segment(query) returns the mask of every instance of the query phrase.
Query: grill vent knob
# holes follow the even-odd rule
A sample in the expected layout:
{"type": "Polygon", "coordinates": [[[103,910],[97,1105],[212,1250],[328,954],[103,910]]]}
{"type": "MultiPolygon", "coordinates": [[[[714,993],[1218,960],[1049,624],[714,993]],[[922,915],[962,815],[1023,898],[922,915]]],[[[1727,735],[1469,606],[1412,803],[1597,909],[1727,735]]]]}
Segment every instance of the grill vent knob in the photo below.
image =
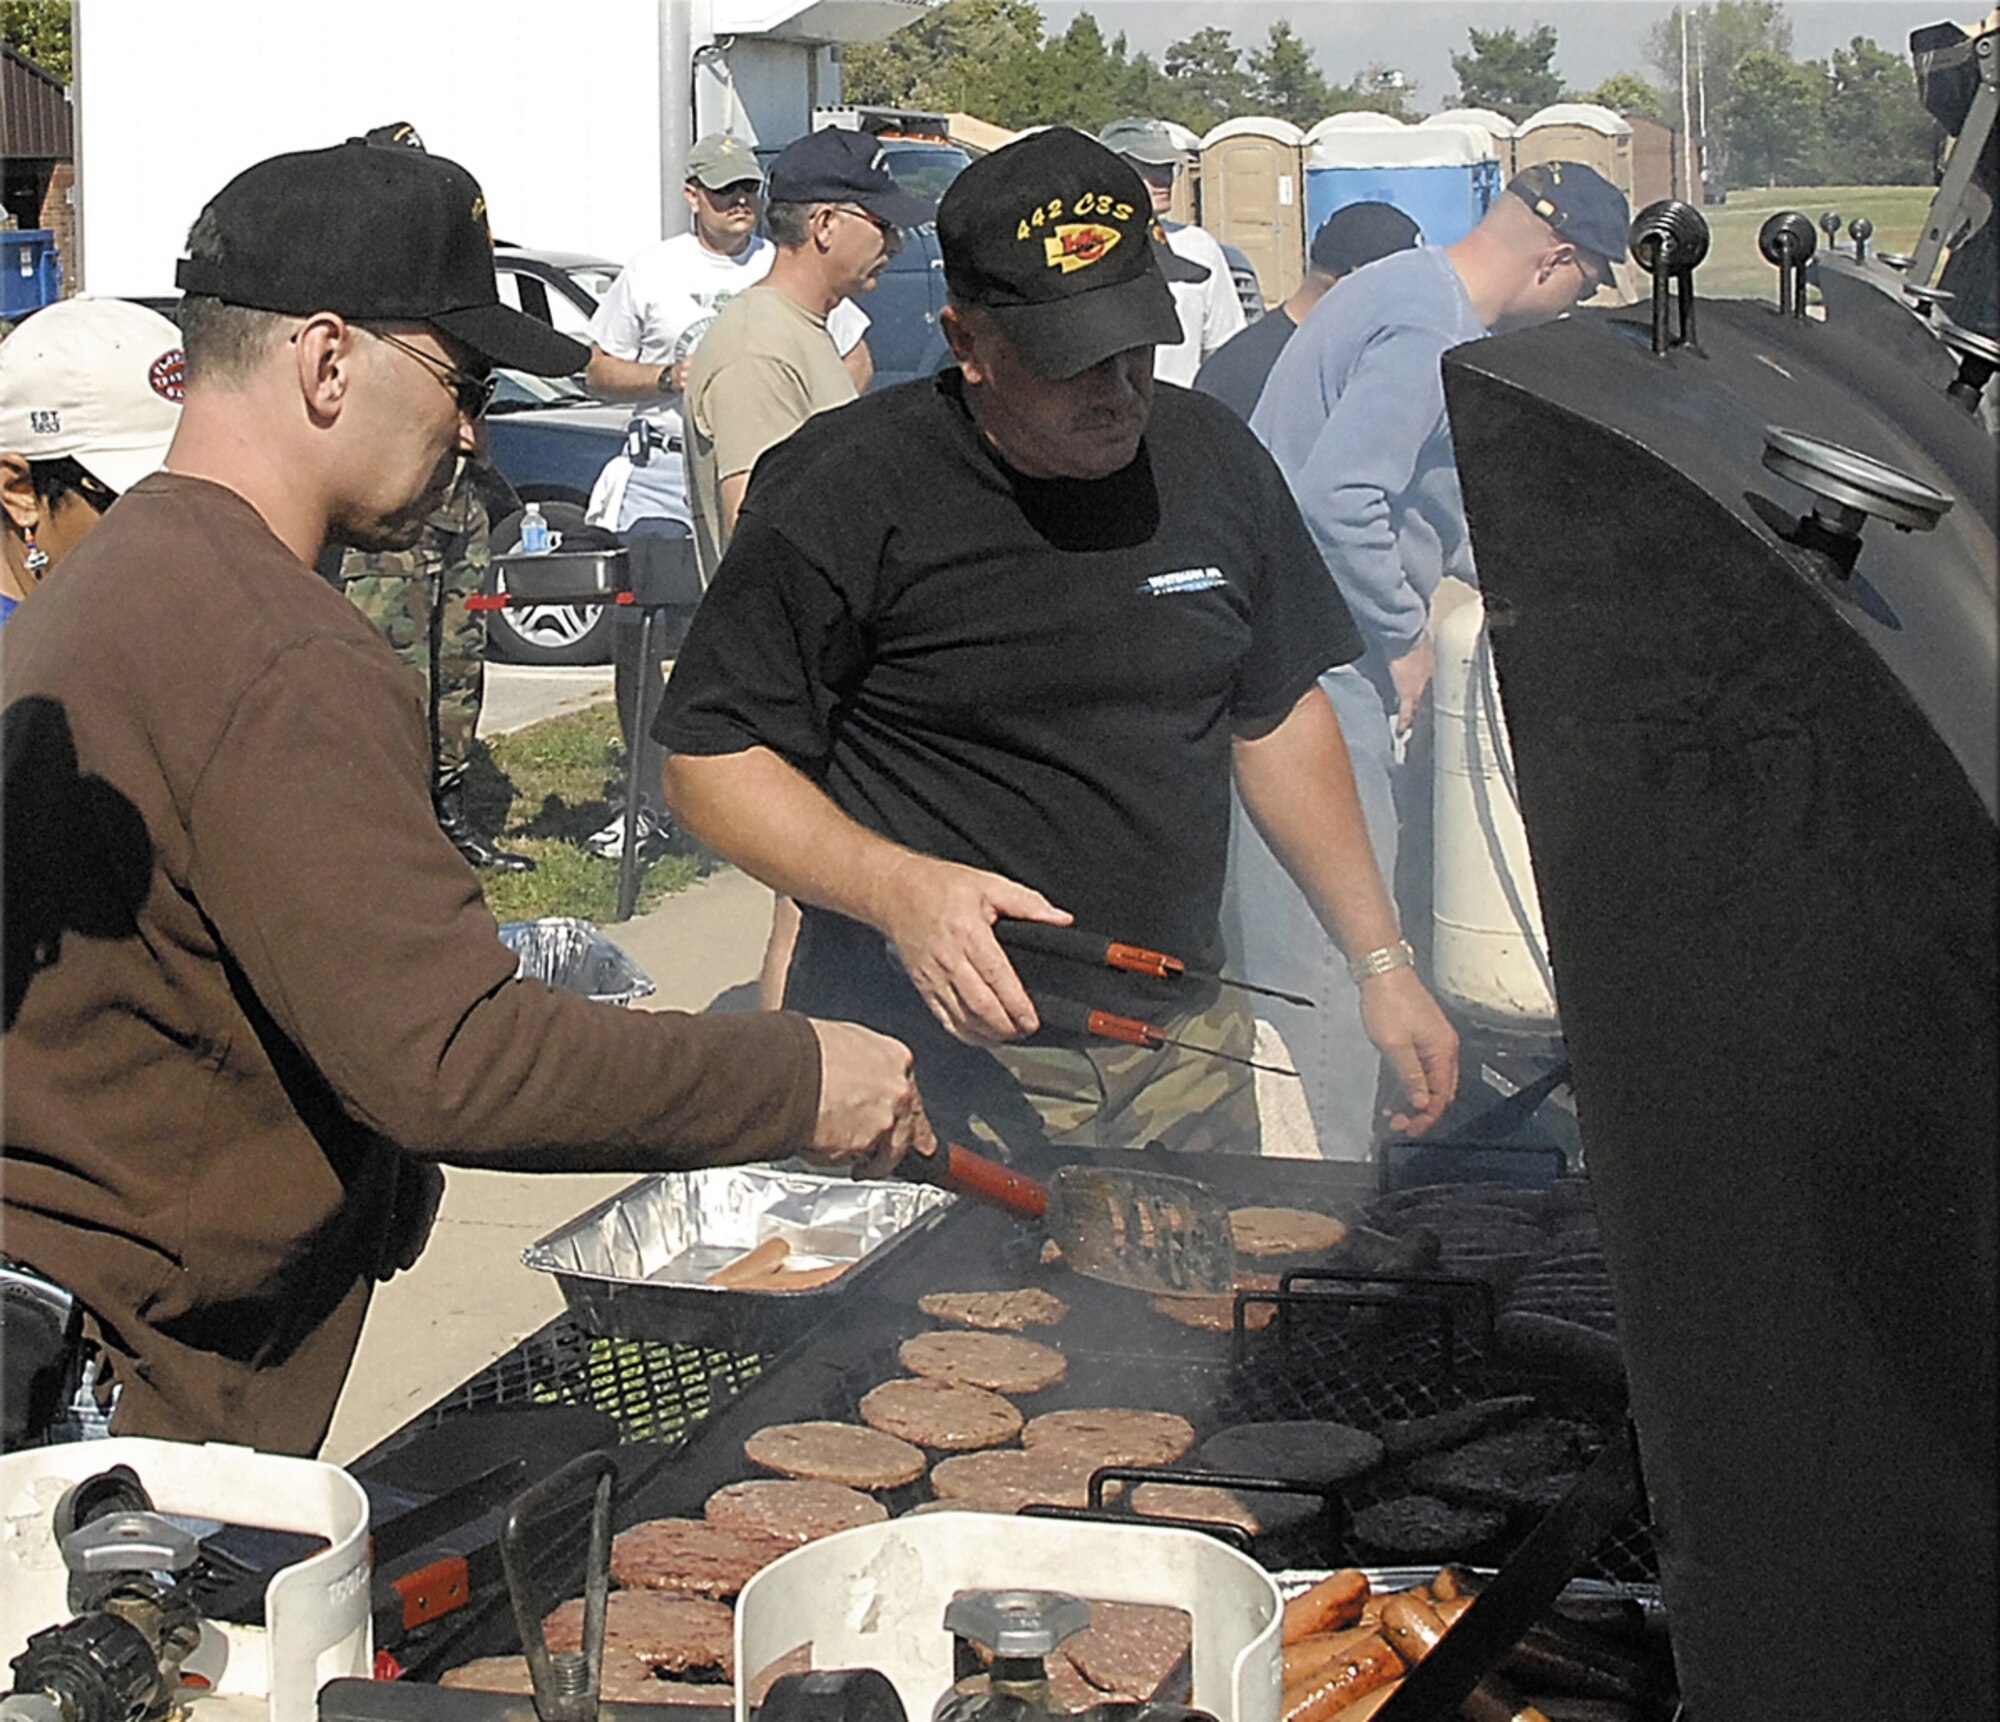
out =
{"type": "Polygon", "coordinates": [[[1673,346],[1694,344],[1694,315],[1693,270],[1707,257],[1711,232],[1704,217],[1691,204],[1668,198],[1651,204],[1639,213],[1628,232],[1632,258],[1653,276],[1653,351],[1659,355],[1673,346]],[[1669,281],[1678,287],[1679,311],[1678,328],[1669,334],[1669,281]]]}
{"type": "Polygon", "coordinates": [[[1854,254],[1857,261],[1865,261],[1867,256],[1867,245],[1874,231],[1872,221],[1866,215],[1854,217],[1848,224],[1847,231],[1854,244],[1854,254]]]}
{"type": "MultiPolygon", "coordinates": [[[[1817,249],[1817,236],[1809,219],[1798,211],[1783,211],[1768,218],[1757,233],[1760,253],[1779,270],[1779,309],[1782,314],[1805,316],[1805,266],[1817,249]]],[[[1828,231],[1837,231],[1838,217],[1829,211],[1828,217],[1836,225],[1828,231]]]]}
{"type": "Polygon", "coordinates": [[[1819,222],[1820,231],[1824,232],[1830,245],[1837,239],[1842,225],[1842,216],[1836,211],[1829,210],[1823,213],[1819,222]]]}
{"type": "Polygon", "coordinates": [[[1970,412],[1978,413],[1983,390],[2000,365],[2000,343],[1989,337],[1947,321],[1940,321],[1939,336],[1944,345],[1959,357],[1960,368],[1956,378],[1947,388],[1947,395],[1970,412]]]}

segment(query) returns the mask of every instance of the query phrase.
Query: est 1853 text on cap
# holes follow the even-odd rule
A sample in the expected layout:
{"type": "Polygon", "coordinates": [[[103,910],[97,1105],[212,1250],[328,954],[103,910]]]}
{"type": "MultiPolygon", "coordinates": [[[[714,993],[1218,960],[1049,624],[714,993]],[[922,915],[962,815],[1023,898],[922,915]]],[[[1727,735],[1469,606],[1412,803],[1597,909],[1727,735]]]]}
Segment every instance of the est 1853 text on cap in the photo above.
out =
{"type": "Polygon", "coordinates": [[[403,321],[427,324],[459,341],[490,364],[549,376],[580,371],[589,351],[540,321],[499,302],[484,198],[475,179],[460,165],[416,148],[376,148],[357,138],[332,148],[271,157],[243,171],[209,201],[219,254],[214,260],[181,259],[175,277],[182,290],[252,309],[303,316],[326,310],[357,321],[403,321]]]}

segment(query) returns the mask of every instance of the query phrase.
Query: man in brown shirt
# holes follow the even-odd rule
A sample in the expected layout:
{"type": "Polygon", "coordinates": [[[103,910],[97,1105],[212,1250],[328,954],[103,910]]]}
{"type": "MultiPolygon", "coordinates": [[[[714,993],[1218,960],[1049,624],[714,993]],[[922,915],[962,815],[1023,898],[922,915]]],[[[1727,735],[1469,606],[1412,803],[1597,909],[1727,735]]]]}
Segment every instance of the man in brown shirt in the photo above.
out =
{"type": "Polygon", "coordinates": [[[516,978],[475,879],[432,818],[424,716],[406,674],[363,616],[312,572],[324,539],[380,550],[412,544],[470,441],[496,362],[550,374],[580,367],[577,345],[498,304],[479,187],[448,160],[354,144],[260,162],[219,193],[197,223],[179,273],[188,364],[185,411],[164,472],[129,490],[40,603],[5,631],[5,1255],[74,1294],[119,1395],[114,1430],[311,1453],[324,1436],[374,1282],[416,1258],[435,1206],[438,1162],[529,1170],[650,1170],[738,1162],[799,1151],[870,1174],[931,1143],[900,1044],[862,1029],[799,1018],[627,1013],[516,978]]]}

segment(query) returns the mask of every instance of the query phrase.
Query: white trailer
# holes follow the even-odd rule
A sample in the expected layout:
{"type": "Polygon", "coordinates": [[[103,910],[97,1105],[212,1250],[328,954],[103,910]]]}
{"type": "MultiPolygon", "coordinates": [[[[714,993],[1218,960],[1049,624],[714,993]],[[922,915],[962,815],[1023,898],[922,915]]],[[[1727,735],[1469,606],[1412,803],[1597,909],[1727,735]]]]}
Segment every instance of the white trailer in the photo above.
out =
{"type": "Polygon", "coordinates": [[[173,295],[173,266],[201,204],[240,170],[274,153],[328,146],[382,123],[409,121],[432,150],[463,163],[483,185],[496,238],[513,243],[622,261],[648,242],[686,227],[680,188],[687,144],[706,131],[727,129],[769,148],[809,130],[814,107],[840,101],[839,46],[881,38],[924,12],[923,0],[362,0],[327,11],[263,0],[77,0],[74,35],[78,242],[70,279],[91,293],[146,297],[173,295]]]}

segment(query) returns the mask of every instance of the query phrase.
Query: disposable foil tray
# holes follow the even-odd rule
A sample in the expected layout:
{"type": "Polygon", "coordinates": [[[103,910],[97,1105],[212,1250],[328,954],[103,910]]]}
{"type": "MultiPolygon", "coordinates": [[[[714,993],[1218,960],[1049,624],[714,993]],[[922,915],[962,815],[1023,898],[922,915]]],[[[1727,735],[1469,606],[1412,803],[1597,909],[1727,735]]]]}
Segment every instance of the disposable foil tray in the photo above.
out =
{"type": "Polygon", "coordinates": [[[549,917],[536,920],[502,923],[497,930],[501,941],[518,956],[517,975],[542,980],[550,985],[602,1002],[624,1006],[655,991],[655,985],[636,963],[588,921],[567,917],[549,917]]]}
{"type": "Polygon", "coordinates": [[[855,1181],[763,1165],[652,1175],[531,1245],[522,1255],[527,1267],[552,1274],[580,1325],[600,1335],[769,1351],[823,1320],[914,1237],[940,1220],[956,1198],[933,1187],[890,1181],[855,1181]],[[822,1286],[800,1290],[758,1290],[707,1285],[710,1275],[775,1236],[790,1246],[782,1266],[789,1270],[848,1263],[846,1271],[822,1286]]]}

